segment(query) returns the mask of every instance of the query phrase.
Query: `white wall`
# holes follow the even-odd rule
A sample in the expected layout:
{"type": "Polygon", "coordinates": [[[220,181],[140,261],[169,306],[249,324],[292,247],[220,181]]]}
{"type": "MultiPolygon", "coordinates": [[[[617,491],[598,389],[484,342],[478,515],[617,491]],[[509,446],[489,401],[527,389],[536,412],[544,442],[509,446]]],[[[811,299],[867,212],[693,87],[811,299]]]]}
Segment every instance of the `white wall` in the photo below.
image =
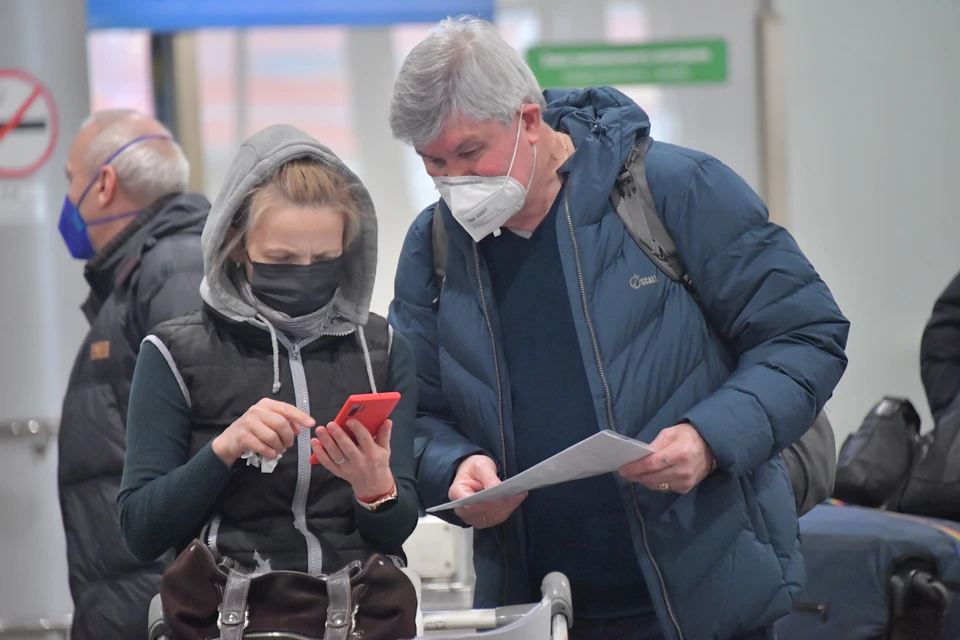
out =
{"type": "MultiPolygon", "coordinates": [[[[728,78],[723,84],[700,84],[659,87],[664,96],[664,107],[676,129],[667,141],[706,152],[717,157],[736,171],[757,191],[762,191],[761,174],[759,110],[756,60],[757,52],[756,23],[759,7],[759,0],[646,0],[643,4],[650,19],[649,40],[656,41],[719,38],[726,40],[728,51],[728,78]]],[[[653,138],[663,140],[662,127],[651,114],[653,138]]]]}
{"type": "Polygon", "coordinates": [[[960,134],[960,37],[960,2],[945,0],[906,2],[902,0],[780,0],[775,4],[785,19],[787,38],[789,226],[853,323],[848,348],[850,365],[829,407],[839,439],[856,428],[873,403],[883,394],[906,394],[925,414],[925,427],[931,427],[919,376],[919,341],[934,300],[960,267],[960,158],[956,149],[960,134]]]}

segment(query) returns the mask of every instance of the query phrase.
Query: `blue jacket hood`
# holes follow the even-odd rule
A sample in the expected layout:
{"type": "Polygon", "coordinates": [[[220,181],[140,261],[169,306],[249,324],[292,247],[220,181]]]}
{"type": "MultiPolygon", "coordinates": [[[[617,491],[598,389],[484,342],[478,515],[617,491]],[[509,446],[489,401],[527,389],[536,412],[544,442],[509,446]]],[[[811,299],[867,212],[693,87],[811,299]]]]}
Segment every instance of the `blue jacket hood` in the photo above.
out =
{"type": "Polygon", "coordinates": [[[637,136],[650,134],[651,126],[647,113],[630,98],[612,87],[592,87],[583,90],[553,89],[544,92],[547,108],[543,115],[544,122],[554,129],[568,133],[575,141],[601,139],[613,153],[616,163],[610,169],[615,175],[626,158],[637,136]]]}
{"type": "Polygon", "coordinates": [[[547,110],[544,115],[545,121],[554,129],[561,121],[568,130],[573,130],[567,118],[574,114],[580,114],[576,117],[592,126],[597,122],[611,132],[622,131],[621,136],[634,137],[637,132],[650,133],[650,122],[647,113],[629,97],[613,87],[590,87],[582,90],[564,89],[547,89],[543,94],[547,104],[547,110]]]}

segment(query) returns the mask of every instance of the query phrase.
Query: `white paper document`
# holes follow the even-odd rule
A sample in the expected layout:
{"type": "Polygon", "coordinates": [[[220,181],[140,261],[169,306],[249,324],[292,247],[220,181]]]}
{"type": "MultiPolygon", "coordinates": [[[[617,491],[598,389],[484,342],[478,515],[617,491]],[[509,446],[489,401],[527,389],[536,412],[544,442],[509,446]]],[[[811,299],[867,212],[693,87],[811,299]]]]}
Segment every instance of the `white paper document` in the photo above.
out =
{"type": "Polygon", "coordinates": [[[502,483],[461,499],[427,509],[428,514],[456,508],[489,500],[500,499],[542,487],[595,476],[614,471],[627,464],[643,458],[655,451],[649,445],[607,429],[590,437],[507,480],[502,483]]]}

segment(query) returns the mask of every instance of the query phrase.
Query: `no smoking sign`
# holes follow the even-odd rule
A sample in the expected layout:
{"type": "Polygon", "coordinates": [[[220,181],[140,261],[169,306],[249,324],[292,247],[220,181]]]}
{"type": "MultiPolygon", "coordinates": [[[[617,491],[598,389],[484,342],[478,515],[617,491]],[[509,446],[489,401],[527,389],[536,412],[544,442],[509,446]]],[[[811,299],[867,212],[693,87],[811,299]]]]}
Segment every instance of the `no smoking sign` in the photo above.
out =
{"type": "Polygon", "coordinates": [[[0,69],[0,179],[13,179],[31,176],[45,164],[53,152],[57,137],[57,119],[55,106],[51,95],[39,80],[24,72],[10,69],[0,69]]]}

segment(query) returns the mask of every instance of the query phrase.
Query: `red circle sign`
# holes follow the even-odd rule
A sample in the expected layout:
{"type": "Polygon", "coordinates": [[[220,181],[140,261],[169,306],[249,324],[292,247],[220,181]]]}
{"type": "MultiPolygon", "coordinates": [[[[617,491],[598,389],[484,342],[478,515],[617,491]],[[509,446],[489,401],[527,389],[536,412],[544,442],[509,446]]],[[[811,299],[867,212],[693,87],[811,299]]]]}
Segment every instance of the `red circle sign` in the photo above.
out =
{"type": "Polygon", "coordinates": [[[0,179],[22,178],[34,174],[48,161],[56,145],[58,126],[56,111],[52,95],[39,80],[22,71],[11,69],[0,69],[0,179]]]}

